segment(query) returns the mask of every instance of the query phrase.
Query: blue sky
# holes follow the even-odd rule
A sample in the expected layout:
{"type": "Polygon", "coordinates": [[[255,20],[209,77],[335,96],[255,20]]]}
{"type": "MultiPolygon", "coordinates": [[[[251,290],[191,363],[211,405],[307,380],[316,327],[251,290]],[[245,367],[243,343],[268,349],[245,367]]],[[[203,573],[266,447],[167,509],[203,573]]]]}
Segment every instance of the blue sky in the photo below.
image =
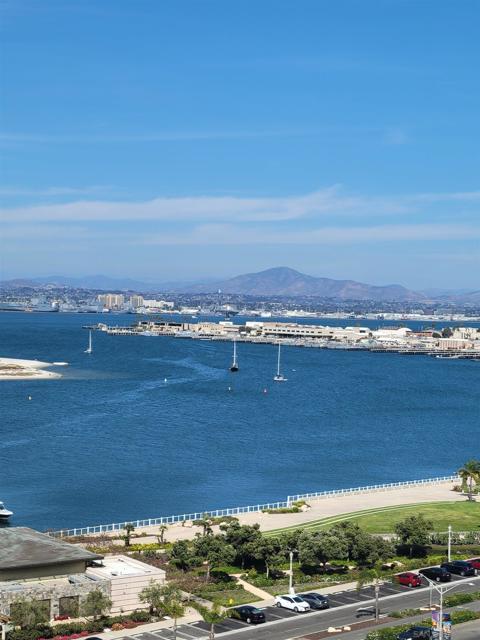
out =
{"type": "Polygon", "coordinates": [[[1,201],[2,277],[103,274],[163,281],[234,275],[282,264],[319,276],[351,278],[378,284],[397,282],[413,287],[477,287],[480,263],[479,40],[480,3],[475,0],[335,0],[3,0],[2,11],[1,201]]]}

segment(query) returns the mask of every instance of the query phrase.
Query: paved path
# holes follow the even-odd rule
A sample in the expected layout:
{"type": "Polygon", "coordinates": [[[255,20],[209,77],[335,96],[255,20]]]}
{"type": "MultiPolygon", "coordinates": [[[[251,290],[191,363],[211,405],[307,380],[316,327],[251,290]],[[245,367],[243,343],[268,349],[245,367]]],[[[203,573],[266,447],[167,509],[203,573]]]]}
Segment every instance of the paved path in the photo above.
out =
{"type": "MultiPolygon", "coordinates": [[[[368,509],[421,503],[426,502],[459,501],[465,501],[465,497],[458,493],[452,491],[452,482],[448,481],[434,485],[421,485],[384,490],[371,491],[367,493],[359,494],[336,495],[335,497],[324,497],[308,501],[311,507],[308,511],[292,514],[270,514],[255,512],[240,514],[237,517],[242,524],[250,524],[259,523],[262,531],[266,531],[301,525],[320,519],[368,509]]],[[[182,539],[193,539],[200,528],[195,526],[183,525],[179,523],[168,527],[164,540],[171,541],[182,539]]],[[[157,525],[136,530],[142,532],[155,534],[159,529],[157,525]]],[[[140,543],[156,542],[156,538],[148,535],[139,539],[140,543]]],[[[219,527],[213,527],[215,534],[219,531],[219,527]]]]}
{"type": "Polygon", "coordinates": [[[247,582],[241,578],[241,574],[232,574],[236,579],[239,584],[243,586],[243,587],[247,592],[251,593],[263,601],[267,600],[268,601],[272,601],[272,595],[269,593],[247,582]]]}

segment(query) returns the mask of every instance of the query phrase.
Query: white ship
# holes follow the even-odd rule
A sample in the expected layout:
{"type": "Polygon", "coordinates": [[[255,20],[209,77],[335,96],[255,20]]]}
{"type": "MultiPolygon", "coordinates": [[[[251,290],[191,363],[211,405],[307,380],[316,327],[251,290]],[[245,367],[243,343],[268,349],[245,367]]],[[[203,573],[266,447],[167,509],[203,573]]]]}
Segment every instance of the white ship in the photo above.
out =
{"type": "Polygon", "coordinates": [[[5,507],[3,502],[0,502],[0,521],[4,521],[11,517],[14,514],[5,507]]]}

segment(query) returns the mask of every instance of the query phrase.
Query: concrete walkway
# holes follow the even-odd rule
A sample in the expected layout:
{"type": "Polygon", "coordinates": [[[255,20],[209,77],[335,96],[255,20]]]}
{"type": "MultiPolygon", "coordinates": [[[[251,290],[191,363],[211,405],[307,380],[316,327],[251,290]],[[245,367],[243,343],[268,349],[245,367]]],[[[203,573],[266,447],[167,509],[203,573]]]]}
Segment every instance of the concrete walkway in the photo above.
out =
{"type": "MultiPolygon", "coordinates": [[[[375,490],[367,493],[338,495],[313,499],[308,501],[311,508],[307,511],[297,513],[277,514],[271,514],[256,512],[240,514],[236,516],[242,524],[260,524],[261,531],[269,531],[277,529],[298,526],[317,520],[363,510],[430,502],[455,501],[465,501],[465,497],[457,492],[452,491],[452,482],[448,481],[437,484],[403,487],[385,490],[375,490]]],[[[195,534],[202,530],[198,527],[185,524],[178,523],[169,526],[165,534],[165,540],[171,542],[182,539],[195,539],[195,534]]],[[[139,543],[157,542],[155,535],[159,530],[159,526],[143,527],[136,531],[148,534],[138,539],[139,543]]],[[[219,533],[219,526],[213,526],[214,533],[219,533]]],[[[137,538],[132,538],[132,543],[136,542],[137,538]]]]}
{"type": "Polygon", "coordinates": [[[272,600],[273,596],[269,593],[247,582],[241,578],[241,574],[232,574],[236,579],[239,584],[243,586],[243,587],[247,592],[251,593],[263,601],[268,600],[272,600]]]}

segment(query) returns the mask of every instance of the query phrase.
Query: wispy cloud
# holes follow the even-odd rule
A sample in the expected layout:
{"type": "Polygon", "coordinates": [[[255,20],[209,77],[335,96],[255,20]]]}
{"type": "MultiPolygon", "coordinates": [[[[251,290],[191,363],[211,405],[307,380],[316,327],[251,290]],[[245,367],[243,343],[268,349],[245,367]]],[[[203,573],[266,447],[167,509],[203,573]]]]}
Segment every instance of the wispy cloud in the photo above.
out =
{"type": "Polygon", "coordinates": [[[236,225],[202,225],[186,233],[161,233],[131,238],[133,243],[151,245],[249,245],[253,244],[276,245],[341,245],[385,242],[463,239],[480,239],[480,227],[472,225],[436,224],[401,225],[392,224],[390,225],[333,227],[329,226],[317,229],[294,231],[288,230],[246,229],[236,225]]]}
{"type": "Polygon", "coordinates": [[[422,214],[423,210],[441,203],[461,202],[467,205],[480,203],[480,191],[449,193],[431,193],[396,196],[371,196],[347,193],[340,185],[334,185],[305,195],[278,197],[201,196],[181,197],[161,197],[146,201],[133,202],[98,200],[79,200],[68,202],[4,208],[2,215],[3,221],[28,222],[112,221],[125,222],[151,221],[156,222],[224,222],[228,223],[271,222],[324,219],[329,216],[386,216],[397,215],[422,214]]]}

